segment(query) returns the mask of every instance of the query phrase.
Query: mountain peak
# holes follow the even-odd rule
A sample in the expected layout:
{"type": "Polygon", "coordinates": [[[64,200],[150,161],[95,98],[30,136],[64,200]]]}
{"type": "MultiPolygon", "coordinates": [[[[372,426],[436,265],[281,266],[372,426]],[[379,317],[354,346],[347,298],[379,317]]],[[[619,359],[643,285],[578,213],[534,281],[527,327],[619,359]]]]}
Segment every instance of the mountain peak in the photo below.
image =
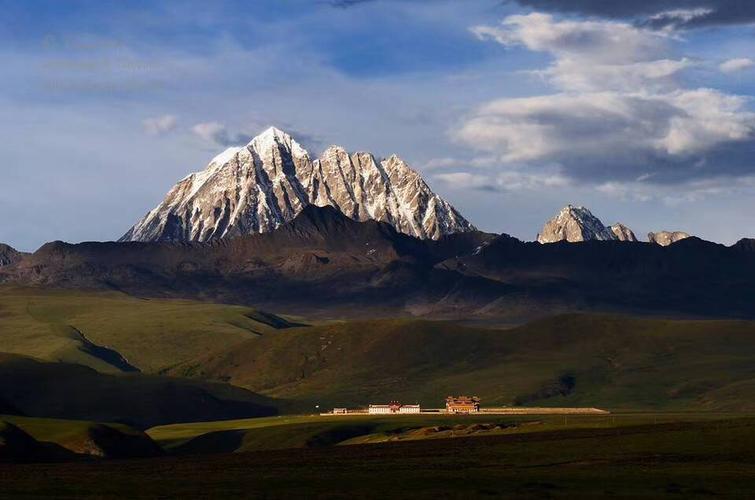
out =
{"type": "Polygon", "coordinates": [[[290,140],[291,136],[287,133],[280,129],[274,126],[270,126],[262,132],[255,137],[258,138],[272,138],[282,140],[290,140]]]}
{"type": "Polygon", "coordinates": [[[437,239],[447,234],[475,230],[448,202],[434,193],[418,174],[396,155],[379,163],[370,153],[350,154],[341,146],[330,146],[318,160],[312,161],[306,151],[288,134],[275,127],[270,127],[251,140],[245,148],[229,149],[215,157],[204,171],[187,176],[170,191],[163,202],[151,211],[122,237],[121,241],[204,241],[253,233],[269,232],[292,220],[309,205],[334,207],[347,217],[357,221],[374,220],[390,224],[399,232],[420,238],[437,239]]]}
{"type": "MultiPolygon", "coordinates": [[[[542,230],[538,235],[537,239],[538,243],[552,243],[560,241],[577,242],[592,240],[615,240],[620,239],[614,231],[606,226],[584,206],[576,206],[569,204],[560,210],[556,216],[546,222],[542,230]]],[[[630,232],[626,227],[622,226],[630,232]]]]}
{"type": "Polygon", "coordinates": [[[299,157],[308,156],[308,152],[287,133],[276,127],[270,126],[261,133],[254,137],[246,147],[254,149],[259,154],[264,154],[269,152],[274,149],[281,147],[289,151],[295,156],[299,157]]]}

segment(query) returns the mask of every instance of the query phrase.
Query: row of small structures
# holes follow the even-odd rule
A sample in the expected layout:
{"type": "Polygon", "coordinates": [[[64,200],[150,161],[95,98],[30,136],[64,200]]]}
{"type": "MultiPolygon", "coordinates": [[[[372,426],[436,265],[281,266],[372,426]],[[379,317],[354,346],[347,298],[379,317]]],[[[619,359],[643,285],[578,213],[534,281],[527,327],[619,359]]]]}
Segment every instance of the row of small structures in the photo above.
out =
{"type": "Polygon", "coordinates": [[[465,414],[476,414],[480,413],[493,414],[608,414],[608,411],[595,408],[554,408],[509,407],[487,408],[480,408],[480,398],[476,396],[460,396],[447,396],[444,408],[422,410],[419,404],[402,404],[396,400],[386,404],[369,404],[367,409],[351,409],[340,407],[321,415],[402,415],[426,413],[465,414]]]}
{"type": "MultiPolygon", "coordinates": [[[[480,398],[476,396],[447,396],[445,408],[446,413],[463,414],[474,413],[480,411],[480,398]]],[[[414,414],[423,413],[419,404],[402,404],[397,401],[393,401],[387,404],[369,404],[366,413],[369,414],[414,414]]],[[[347,408],[334,408],[330,414],[342,415],[345,414],[364,414],[365,410],[351,410],[347,408]]],[[[437,413],[437,410],[432,411],[437,413]]]]}

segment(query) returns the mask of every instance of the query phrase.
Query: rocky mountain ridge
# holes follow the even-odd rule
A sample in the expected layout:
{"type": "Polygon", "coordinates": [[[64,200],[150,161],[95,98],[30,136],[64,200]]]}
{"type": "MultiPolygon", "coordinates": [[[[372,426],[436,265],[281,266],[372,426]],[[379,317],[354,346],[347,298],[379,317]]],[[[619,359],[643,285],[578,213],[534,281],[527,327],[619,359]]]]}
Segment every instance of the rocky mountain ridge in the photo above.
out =
{"type": "MultiPolygon", "coordinates": [[[[541,231],[537,236],[537,242],[543,244],[563,241],[570,242],[599,241],[615,241],[638,242],[635,233],[628,227],[620,222],[608,227],[588,209],[582,206],[574,206],[569,204],[550,220],[546,222],[541,231]]],[[[648,242],[662,246],[666,246],[692,236],[687,233],[679,231],[661,231],[648,233],[648,242]]]]}
{"type": "Polygon", "coordinates": [[[388,223],[402,233],[424,239],[438,239],[445,235],[475,230],[473,226],[451,205],[433,192],[420,175],[395,155],[379,162],[371,153],[349,153],[339,146],[331,146],[318,159],[312,160],[308,152],[289,135],[271,126],[242,148],[230,148],[214,158],[204,171],[191,174],[176,184],[163,201],[127,232],[119,241],[207,241],[249,234],[269,232],[292,220],[308,205],[335,207],[349,217],[358,221],[375,220],[388,223]]]}
{"type": "Polygon", "coordinates": [[[606,226],[584,206],[574,206],[570,204],[565,207],[553,218],[546,222],[537,238],[537,242],[543,244],[561,241],[574,242],[579,242],[595,240],[602,241],[618,240],[627,241],[636,241],[634,234],[629,228],[619,223],[609,227],[606,226]]]}
{"type": "Polygon", "coordinates": [[[16,250],[12,247],[8,245],[0,243],[0,266],[4,266],[12,264],[18,261],[22,258],[24,254],[16,250]]]}
{"type": "Polygon", "coordinates": [[[306,206],[294,220],[271,232],[203,242],[49,243],[17,263],[0,268],[0,283],[52,287],[117,290],[134,296],[188,298],[249,305],[272,311],[314,317],[325,314],[347,317],[376,317],[406,314],[444,318],[494,317],[516,322],[559,312],[580,311],[623,311],[718,317],[754,317],[755,306],[750,289],[755,276],[755,240],[743,240],[729,247],[690,237],[667,247],[654,244],[613,241],[588,241],[578,244],[551,244],[527,243],[506,235],[497,236],[474,231],[450,234],[437,240],[419,239],[400,233],[390,224],[375,221],[357,222],[332,207],[306,206]]]}
{"type": "Polygon", "coordinates": [[[662,246],[667,246],[678,241],[691,237],[688,233],[679,231],[662,231],[658,232],[652,232],[648,233],[648,241],[662,246]]]}

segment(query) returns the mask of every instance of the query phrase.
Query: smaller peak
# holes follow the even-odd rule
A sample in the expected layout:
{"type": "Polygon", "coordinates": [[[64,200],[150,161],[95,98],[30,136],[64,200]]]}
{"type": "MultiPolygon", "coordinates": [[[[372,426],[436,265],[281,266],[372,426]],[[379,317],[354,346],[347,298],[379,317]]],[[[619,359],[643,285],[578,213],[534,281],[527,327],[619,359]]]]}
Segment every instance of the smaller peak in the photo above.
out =
{"type": "Polygon", "coordinates": [[[662,246],[668,246],[681,240],[686,239],[691,237],[691,235],[685,232],[679,231],[668,231],[665,230],[661,231],[648,233],[648,241],[662,246]]]}
{"type": "Polygon", "coordinates": [[[612,231],[619,241],[629,241],[634,242],[638,241],[633,231],[627,226],[619,222],[617,222],[608,228],[612,231]]]}

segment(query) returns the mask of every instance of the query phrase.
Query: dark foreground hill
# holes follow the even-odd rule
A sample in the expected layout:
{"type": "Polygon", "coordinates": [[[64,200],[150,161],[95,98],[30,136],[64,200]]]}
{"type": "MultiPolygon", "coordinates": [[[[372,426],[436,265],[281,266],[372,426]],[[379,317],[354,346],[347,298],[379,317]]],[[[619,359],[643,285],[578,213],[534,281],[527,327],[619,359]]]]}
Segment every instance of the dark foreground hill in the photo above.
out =
{"type": "Polygon", "coordinates": [[[143,460],[124,460],[95,463],[0,465],[1,494],[12,497],[95,498],[321,498],[409,498],[414,499],[465,498],[749,498],[755,485],[755,427],[751,418],[713,420],[634,425],[569,428],[522,434],[305,449],[272,450],[264,452],[168,457],[143,460]]]}
{"type": "Polygon", "coordinates": [[[0,419],[0,463],[7,462],[13,463],[32,462],[51,462],[69,460],[74,459],[74,454],[68,450],[56,444],[39,442],[26,432],[15,425],[0,419]]]}
{"type": "Polygon", "coordinates": [[[0,398],[25,416],[91,420],[106,422],[121,422],[141,428],[167,423],[274,415],[276,411],[270,400],[239,388],[227,385],[137,374],[112,375],[99,373],[87,367],[65,363],[48,363],[21,356],[0,353],[0,398]]]}
{"type": "Polygon", "coordinates": [[[354,317],[414,314],[439,317],[491,316],[517,321],[567,311],[617,311],[671,315],[755,318],[755,294],[751,293],[755,276],[755,244],[749,239],[728,247],[690,238],[666,247],[645,243],[616,241],[548,244],[526,243],[504,235],[498,237],[476,232],[449,235],[438,241],[421,240],[397,233],[391,226],[376,222],[355,222],[334,209],[309,206],[291,222],[270,233],[205,243],[87,243],[72,245],[59,242],[47,244],[32,255],[0,270],[0,282],[56,287],[114,289],[138,296],[188,297],[243,304],[307,316],[354,317]]]}
{"type": "Polygon", "coordinates": [[[33,418],[3,415],[0,419],[0,461],[17,462],[35,462],[66,461],[91,458],[143,458],[163,455],[163,450],[145,433],[122,424],[108,424],[86,421],[33,418]]]}

